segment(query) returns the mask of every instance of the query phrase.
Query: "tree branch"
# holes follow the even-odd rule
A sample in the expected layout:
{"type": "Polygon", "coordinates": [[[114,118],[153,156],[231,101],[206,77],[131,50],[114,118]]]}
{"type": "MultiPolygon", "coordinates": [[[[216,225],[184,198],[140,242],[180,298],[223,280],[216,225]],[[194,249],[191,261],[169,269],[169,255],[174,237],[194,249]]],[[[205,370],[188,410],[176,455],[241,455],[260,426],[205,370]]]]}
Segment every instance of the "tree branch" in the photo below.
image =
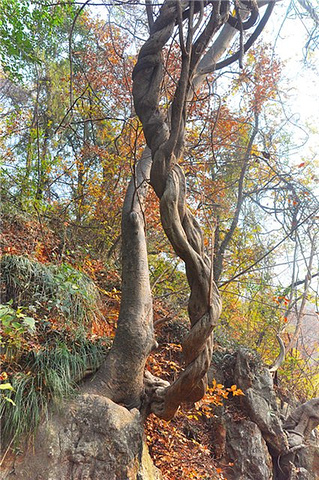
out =
{"type": "Polygon", "coordinates": [[[237,202],[234,215],[232,220],[231,225],[224,238],[217,252],[215,257],[214,270],[214,278],[217,283],[222,271],[224,253],[231,240],[238,223],[240,213],[244,198],[243,191],[244,185],[244,181],[252,149],[253,143],[258,132],[258,116],[259,115],[255,114],[255,123],[244,157],[238,185],[238,189],[237,202]]]}

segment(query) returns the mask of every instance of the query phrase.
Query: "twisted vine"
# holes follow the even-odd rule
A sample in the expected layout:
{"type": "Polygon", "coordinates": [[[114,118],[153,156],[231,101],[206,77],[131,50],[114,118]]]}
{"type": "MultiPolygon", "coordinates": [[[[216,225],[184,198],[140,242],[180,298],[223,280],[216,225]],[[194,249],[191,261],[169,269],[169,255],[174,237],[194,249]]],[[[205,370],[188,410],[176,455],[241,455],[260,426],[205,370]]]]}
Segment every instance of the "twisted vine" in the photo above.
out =
{"type": "Polygon", "coordinates": [[[133,94],[136,113],[142,122],[146,140],[152,154],[152,162],[150,182],[160,200],[161,221],[166,234],[176,253],[185,263],[188,282],[191,290],[188,308],[191,328],[182,345],[185,364],[185,368],[171,386],[147,374],[146,389],[150,399],[150,407],[152,412],[164,419],[171,419],[181,403],[198,401],[205,394],[207,383],[207,373],[211,360],[213,345],[213,330],[217,324],[222,309],[218,290],[213,280],[211,259],[204,252],[203,236],[199,225],[186,205],[186,185],[184,173],[177,162],[182,153],[187,102],[196,68],[211,38],[228,19],[229,3],[224,1],[196,2],[202,4],[198,12],[211,2],[211,15],[194,41],[194,34],[200,23],[193,24],[195,11],[193,2],[181,0],[167,0],[163,5],[157,20],[153,23],[150,36],[141,49],[133,74],[133,94]],[[176,23],[179,27],[179,33],[182,55],[182,67],[169,118],[159,109],[161,83],[163,78],[162,49],[173,33],[176,23]],[[183,20],[186,16],[187,31],[183,33],[183,20]]]}

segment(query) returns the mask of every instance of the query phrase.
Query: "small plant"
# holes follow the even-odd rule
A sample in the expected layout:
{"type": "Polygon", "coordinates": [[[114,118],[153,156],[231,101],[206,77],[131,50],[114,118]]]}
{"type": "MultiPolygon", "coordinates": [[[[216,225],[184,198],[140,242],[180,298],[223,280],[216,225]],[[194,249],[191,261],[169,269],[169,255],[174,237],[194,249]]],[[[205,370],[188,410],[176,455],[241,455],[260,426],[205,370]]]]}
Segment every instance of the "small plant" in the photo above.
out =
{"type": "Polygon", "coordinates": [[[58,406],[61,399],[76,393],[76,382],[80,380],[89,372],[94,372],[101,363],[105,356],[108,348],[102,341],[94,343],[78,338],[72,346],[61,342],[53,348],[48,347],[38,352],[29,351],[23,359],[23,370],[13,374],[9,383],[0,384],[0,389],[9,392],[0,399],[0,415],[2,419],[2,434],[4,442],[14,438],[16,446],[22,435],[29,434],[35,431],[42,414],[46,414],[49,402],[53,401],[58,406]]]}
{"type": "Polygon", "coordinates": [[[75,322],[79,326],[93,321],[100,315],[99,308],[100,298],[98,290],[94,283],[87,275],[68,264],[43,264],[25,256],[15,255],[4,255],[0,261],[1,279],[4,291],[4,298],[11,302],[11,306],[29,306],[31,302],[41,314],[51,312],[64,317],[68,323],[75,322]]]}
{"type": "MultiPolygon", "coordinates": [[[[12,391],[14,390],[11,384],[12,383],[10,383],[6,381],[8,378],[8,376],[6,372],[2,372],[1,374],[0,372],[0,382],[5,382],[7,383],[0,383],[0,391],[3,392],[8,391],[12,391]]],[[[4,396],[3,394],[3,401],[8,402],[15,406],[15,404],[12,399],[5,394],[4,396]]]]}
{"type": "Polygon", "coordinates": [[[25,309],[24,307],[19,307],[15,310],[12,306],[12,300],[5,304],[6,305],[0,304],[0,321],[1,327],[0,344],[3,348],[5,344],[5,356],[10,358],[20,350],[24,341],[25,335],[26,334],[35,332],[35,326],[36,320],[24,313],[25,309]]]}

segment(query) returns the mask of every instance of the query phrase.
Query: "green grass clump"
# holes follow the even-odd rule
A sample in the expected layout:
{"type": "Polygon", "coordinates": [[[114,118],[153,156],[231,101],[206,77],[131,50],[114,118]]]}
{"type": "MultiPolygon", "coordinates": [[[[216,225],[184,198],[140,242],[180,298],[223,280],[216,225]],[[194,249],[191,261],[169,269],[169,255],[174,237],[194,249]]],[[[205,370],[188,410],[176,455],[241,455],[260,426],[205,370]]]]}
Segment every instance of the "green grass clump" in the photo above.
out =
{"type": "Polygon", "coordinates": [[[41,417],[47,414],[49,404],[59,405],[63,399],[75,393],[77,384],[88,372],[95,372],[105,357],[111,342],[108,338],[92,339],[92,325],[95,319],[101,320],[100,306],[101,302],[97,287],[87,275],[68,264],[42,264],[26,256],[12,255],[4,255],[0,261],[2,304],[0,308],[1,332],[0,344],[2,357],[4,361],[4,371],[0,377],[4,393],[0,400],[0,410],[3,441],[17,446],[21,437],[33,433],[36,429],[41,417]]]}
{"type": "Polygon", "coordinates": [[[83,378],[87,372],[95,372],[105,357],[108,347],[101,342],[97,343],[92,343],[88,341],[79,340],[70,347],[62,342],[54,348],[36,352],[32,351],[24,358],[25,366],[24,371],[14,374],[10,380],[13,389],[5,395],[12,400],[13,404],[3,396],[0,400],[0,413],[2,420],[2,436],[5,443],[14,439],[14,445],[18,444],[21,436],[35,432],[41,417],[47,414],[49,403],[53,403],[58,407],[62,399],[75,393],[77,382],[83,378]]]}
{"type": "Polygon", "coordinates": [[[79,326],[94,320],[99,313],[99,292],[93,281],[87,275],[68,264],[63,263],[58,265],[52,264],[42,264],[26,256],[16,255],[4,255],[0,261],[0,277],[3,293],[2,297],[5,302],[12,301],[14,306],[28,306],[32,304],[36,309],[44,308],[50,311],[54,310],[65,317],[69,321],[75,321],[79,326]]]}

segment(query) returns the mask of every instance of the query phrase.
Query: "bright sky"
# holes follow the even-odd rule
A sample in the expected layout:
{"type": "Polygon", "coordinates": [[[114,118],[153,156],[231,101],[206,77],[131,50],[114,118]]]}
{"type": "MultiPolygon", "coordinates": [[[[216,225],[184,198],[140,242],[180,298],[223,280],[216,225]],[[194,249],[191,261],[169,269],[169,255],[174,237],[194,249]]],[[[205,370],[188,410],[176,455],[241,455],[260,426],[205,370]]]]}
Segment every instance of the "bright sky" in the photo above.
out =
{"type": "MultiPolygon", "coordinates": [[[[291,126],[294,137],[294,141],[301,146],[291,158],[292,163],[299,163],[301,158],[319,162],[319,96],[318,92],[319,84],[319,50],[309,52],[308,58],[305,59],[305,47],[309,38],[309,33],[314,25],[313,21],[294,17],[290,14],[282,24],[277,21],[280,13],[283,20],[291,4],[290,0],[284,0],[276,6],[277,15],[272,18],[264,33],[264,38],[274,43],[275,38],[275,51],[285,63],[283,76],[287,78],[287,85],[290,90],[287,102],[287,110],[294,114],[292,120],[303,129],[291,126]]],[[[291,275],[291,266],[287,265],[276,269],[279,281],[286,285],[291,275]]],[[[300,258],[299,268],[301,268],[300,277],[302,277],[304,270],[302,258],[300,258]]],[[[282,259],[288,262],[292,260],[291,255],[287,253],[287,257],[282,259]]]]}
{"type": "MultiPolygon", "coordinates": [[[[270,21],[264,34],[264,38],[266,38],[273,42],[275,38],[275,50],[278,55],[286,64],[284,71],[284,75],[289,79],[287,87],[291,88],[288,103],[290,111],[295,114],[293,118],[300,126],[308,126],[307,130],[309,134],[309,138],[305,146],[302,150],[304,154],[316,151],[319,152],[319,96],[318,92],[319,86],[319,50],[309,52],[307,60],[305,60],[305,47],[309,38],[309,34],[312,30],[314,23],[311,19],[301,19],[294,17],[290,14],[283,23],[278,22],[278,17],[285,18],[285,14],[288,10],[292,2],[289,0],[284,0],[275,6],[275,14],[270,21]]],[[[296,136],[300,136],[301,145],[307,138],[304,132],[295,129],[296,136]]],[[[319,160],[318,153],[316,158],[319,160]]]]}

